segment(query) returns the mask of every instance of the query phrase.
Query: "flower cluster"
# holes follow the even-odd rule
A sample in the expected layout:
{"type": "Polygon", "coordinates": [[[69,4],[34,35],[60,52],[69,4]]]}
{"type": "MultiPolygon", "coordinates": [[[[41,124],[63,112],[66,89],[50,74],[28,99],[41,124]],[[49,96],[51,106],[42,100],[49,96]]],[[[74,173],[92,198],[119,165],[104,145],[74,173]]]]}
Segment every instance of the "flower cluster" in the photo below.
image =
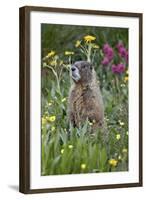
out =
{"type": "Polygon", "coordinates": [[[120,74],[124,72],[125,70],[125,65],[121,63],[116,65],[114,63],[112,66],[112,72],[116,74],[120,74]]]}
{"type": "Polygon", "coordinates": [[[103,49],[104,57],[102,61],[103,66],[104,65],[108,65],[110,63],[114,56],[114,52],[111,46],[107,43],[105,45],[104,43],[103,49]]]}
{"type": "Polygon", "coordinates": [[[125,59],[126,63],[128,63],[128,52],[126,48],[124,46],[122,42],[119,42],[116,46],[116,47],[118,50],[119,56],[125,59]]]}

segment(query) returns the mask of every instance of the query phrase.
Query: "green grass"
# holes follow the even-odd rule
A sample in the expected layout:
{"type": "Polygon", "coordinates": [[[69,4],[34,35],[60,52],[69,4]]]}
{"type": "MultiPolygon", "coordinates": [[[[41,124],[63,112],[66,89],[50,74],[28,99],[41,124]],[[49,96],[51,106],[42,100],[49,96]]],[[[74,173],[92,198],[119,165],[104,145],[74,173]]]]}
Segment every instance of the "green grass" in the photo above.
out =
{"type": "MultiPolygon", "coordinates": [[[[91,125],[86,121],[83,127],[77,128],[73,128],[68,121],[67,112],[67,101],[69,90],[71,83],[69,72],[69,67],[71,62],[79,51],[80,49],[73,47],[71,50],[76,53],[73,55],[65,56],[64,53],[60,54],[56,54],[46,59],[43,58],[42,65],[42,109],[42,123],[41,138],[42,138],[41,165],[42,169],[40,174],[45,175],[68,174],[88,173],[92,173],[120,171],[128,171],[128,82],[124,78],[128,76],[127,73],[128,65],[125,72],[121,74],[112,74],[111,67],[112,63],[106,67],[101,65],[101,61],[103,58],[102,48],[100,43],[100,47],[97,51],[93,60],[93,51],[90,56],[93,61],[99,80],[105,108],[105,120],[107,127],[108,137],[105,139],[104,135],[102,130],[98,130],[94,136],[90,134],[91,125]],[[56,64],[48,64],[53,61],[56,64]]],[[[116,48],[112,45],[116,56],[112,62],[124,62],[117,56],[116,48]]],[[[80,51],[80,57],[85,60],[87,55],[81,52],[80,51]]],[[[116,41],[113,41],[114,44],[119,41],[116,34],[116,41]]],[[[108,38],[109,33],[108,31],[106,41],[108,38]]],[[[102,30],[101,35],[97,35],[102,38],[102,30]]],[[[123,36],[123,41],[127,40],[123,36]]],[[[106,30],[105,33],[104,37],[106,37],[106,30]]],[[[122,39],[121,35],[119,39],[122,39]]]]}

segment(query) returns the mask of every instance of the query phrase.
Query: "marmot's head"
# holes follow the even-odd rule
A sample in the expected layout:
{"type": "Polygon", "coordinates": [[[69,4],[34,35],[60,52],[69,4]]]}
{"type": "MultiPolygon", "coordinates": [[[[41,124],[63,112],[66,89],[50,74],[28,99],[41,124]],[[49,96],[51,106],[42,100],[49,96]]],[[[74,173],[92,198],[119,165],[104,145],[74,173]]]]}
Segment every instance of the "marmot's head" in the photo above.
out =
{"type": "Polygon", "coordinates": [[[71,76],[73,80],[77,83],[88,83],[92,81],[93,69],[92,64],[86,61],[78,61],[74,63],[71,67],[71,76]]]}

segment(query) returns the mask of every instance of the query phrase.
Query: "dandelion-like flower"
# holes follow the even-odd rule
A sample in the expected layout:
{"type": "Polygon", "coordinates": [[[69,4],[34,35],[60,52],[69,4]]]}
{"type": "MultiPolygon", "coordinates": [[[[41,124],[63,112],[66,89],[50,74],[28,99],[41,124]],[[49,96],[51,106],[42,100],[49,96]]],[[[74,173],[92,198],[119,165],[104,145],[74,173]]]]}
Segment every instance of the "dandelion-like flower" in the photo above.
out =
{"type": "Polygon", "coordinates": [[[81,43],[80,39],[79,41],[78,39],[75,44],[75,47],[79,47],[81,43]]]}
{"type": "Polygon", "coordinates": [[[82,163],[84,164],[81,164],[81,168],[82,170],[86,169],[86,164],[82,163]]]}
{"type": "Polygon", "coordinates": [[[85,36],[84,37],[85,42],[91,42],[95,40],[96,38],[96,37],[89,35],[85,36]]]}
{"type": "Polygon", "coordinates": [[[69,56],[70,55],[74,55],[74,52],[70,51],[65,51],[65,55],[69,56]]]}
{"type": "Polygon", "coordinates": [[[55,55],[55,51],[51,50],[51,52],[49,52],[47,56],[50,57],[54,56],[55,55]]]}
{"type": "Polygon", "coordinates": [[[116,159],[111,159],[110,158],[109,163],[112,167],[116,167],[118,162],[116,159]]]}
{"type": "Polygon", "coordinates": [[[99,49],[99,45],[95,44],[94,44],[91,46],[95,49],[99,49]]]}

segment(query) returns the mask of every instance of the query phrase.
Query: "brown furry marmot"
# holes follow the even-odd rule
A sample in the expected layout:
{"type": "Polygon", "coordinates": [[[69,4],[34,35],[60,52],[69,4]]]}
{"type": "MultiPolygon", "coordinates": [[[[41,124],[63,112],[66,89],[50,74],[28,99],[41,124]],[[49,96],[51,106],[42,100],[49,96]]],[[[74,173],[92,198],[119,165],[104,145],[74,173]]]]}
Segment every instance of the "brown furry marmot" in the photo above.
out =
{"type": "Polygon", "coordinates": [[[74,82],[74,83],[70,90],[69,96],[68,109],[69,115],[69,119],[71,123],[74,127],[78,127],[83,124],[87,119],[88,121],[93,123],[93,128],[101,127],[103,126],[104,116],[104,110],[102,98],[100,91],[99,86],[96,79],[96,74],[92,64],[86,61],[76,61],[71,67],[71,76],[74,82]]]}

